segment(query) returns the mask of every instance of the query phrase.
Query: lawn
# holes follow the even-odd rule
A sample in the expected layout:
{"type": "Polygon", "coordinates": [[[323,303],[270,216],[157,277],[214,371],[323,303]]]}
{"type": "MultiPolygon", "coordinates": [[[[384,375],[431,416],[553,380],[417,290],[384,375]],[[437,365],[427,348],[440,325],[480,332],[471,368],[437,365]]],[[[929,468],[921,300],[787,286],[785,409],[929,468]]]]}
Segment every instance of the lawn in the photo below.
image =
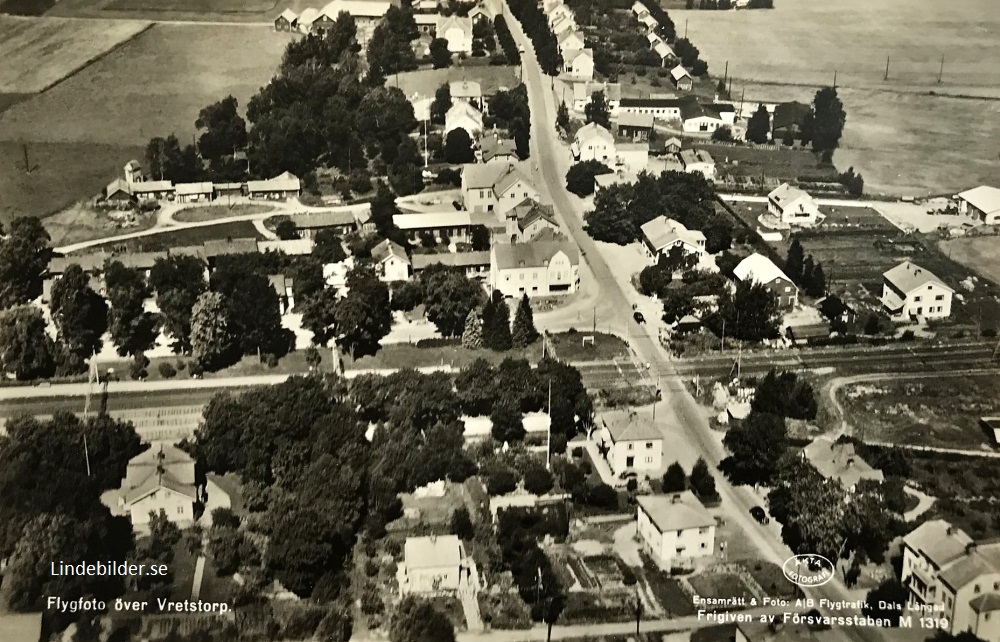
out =
{"type": "Polygon", "coordinates": [[[550,336],[550,340],[558,358],[566,362],[603,361],[628,357],[629,353],[628,346],[624,340],[617,336],[603,333],[579,332],[567,332],[550,336]],[[588,341],[584,345],[584,337],[594,337],[593,345],[588,341]]]}
{"type": "MultiPolygon", "coordinates": [[[[190,142],[199,109],[232,94],[244,109],[250,96],[271,79],[288,40],[264,26],[215,26],[159,24],[48,91],[0,113],[0,140],[25,140],[41,142],[83,142],[122,145],[145,145],[150,138],[174,133],[183,141],[190,142]]],[[[118,166],[103,167],[107,181],[114,177],[118,166]]],[[[96,21],[73,21],[74,25],[104,24],[96,21]]],[[[38,80],[35,85],[44,87],[46,80],[38,80]]],[[[85,34],[90,27],[78,27],[85,34]]]]}
{"type": "Polygon", "coordinates": [[[719,174],[729,174],[735,176],[759,177],[763,174],[770,178],[782,180],[793,180],[804,178],[819,180],[835,179],[834,168],[820,162],[817,156],[810,151],[783,147],[776,150],[749,146],[725,146],[698,142],[693,147],[709,152],[717,164],[719,174]]]}
{"type": "Polygon", "coordinates": [[[397,86],[408,96],[418,93],[424,96],[432,97],[436,89],[445,82],[466,80],[479,82],[484,93],[497,88],[512,88],[520,84],[517,67],[505,66],[457,65],[442,69],[426,69],[401,73],[386,80],[386,86],[397,86]]]}
{"type": "Polygon", "coordinates": [[[113,219],[105,212],[95,210],[81,203],[44,219],[44,226],[50,235],[53,248],[87,241],[111,237],[118,235],[150,229],[156,222],[156,213],[134,213],[129,219],[121,221],[113,219]]]}
{"type": "Polygon", "coordinates": [[[237,221],[212,225],[186,228],[166,231],[123,241],[110,241],[91,249],[104,248],[117,248],[124,245],[129,251],[160,251],[172,247],[200,245],[209,240],[220,240],[242,238],[253,238],[261,241],[265,238],[250,221],[237,221]]]}
{"type": "Polygon", "coordinates": [[[69,207],[78,202],[96,197],[113,177],[118,169],[131,159],[141,157],[141,148],[107,144],[65,143],[28,143],[30,173],[25,173],[24,150],[19,142],[0,140],[0,222],[6,223],[18,216],[46,217],[69,207]]]}
{"type": "Polygon", "coordinates": [[[980,449],[986,446],[988,439],[979,423],[980,417],[1000,414],[1000,379],[994,375],[972,375],[950,376],[941,375],[933,378],[897,378],[872,383],[849,385],[840,391],[840,399],[849,423],[855,426],[855,434],[863,434],[867,440],[925,446],[971,449],[980,449]]]}
{"type": "Polygon", "coordinates": [[[267,205],[247,204],[238,204],[230,206],[220,204],[203,207],[191,207],[180,210],[173,215],[174,220],[180,222],[202,222],[224,218],[257,214],[272,211],[275,207],[267,205]]]}
{"type": "Polygon", "coordinates": [[[753,595],[740,576],[732,573],[704,573],[687,578],[689,582],[699,596],[705,597],[726,599],[735,598],[745,598],[748,602],[753,595]]]}
{"type": "Polygon", "coordinates": [[[344,358],[346,369],[378,369],[413,368],[448,365],[461,369],[479,357],[496,364],[508,357],[536,360],[540,357],[541,349],[540,341],[525,350],[513,350],[506,352],[495,352],[488,350],[472,350],[462,347],[459,339],[447,344],[423,347],[412,344],[390,344],[381,347],[377,354],[353,360],[348,357],[344,358]]]}
{"type": "Polygon", "coordinates": [[[149,27],[149,23],[141,21],[128,21],[82,22],[48,18],[43,20],[0,15],[0,57],[5,61],[0,67],[0,93],[36,93],[46,89],[122,43],[127,41],[149,27]]]}
{"type": "Polygon", "coordinates": [[[786,578],[781,568],[775,564],[769,562],[757,560],[743,560],[738,562],[770,597],[791,599],[798,596],[798,588],[786,578]]]}
{"type": "Polygon", "coordinates": [[[977,272],[982,276],[991,280],[995,283],[1000,283],[1000,253],[998,249],[1000,242],[997,236],[980,236],[978,237],[968,237],[941,241],[937,244],[941,251],[955,261],[977,272]]]}

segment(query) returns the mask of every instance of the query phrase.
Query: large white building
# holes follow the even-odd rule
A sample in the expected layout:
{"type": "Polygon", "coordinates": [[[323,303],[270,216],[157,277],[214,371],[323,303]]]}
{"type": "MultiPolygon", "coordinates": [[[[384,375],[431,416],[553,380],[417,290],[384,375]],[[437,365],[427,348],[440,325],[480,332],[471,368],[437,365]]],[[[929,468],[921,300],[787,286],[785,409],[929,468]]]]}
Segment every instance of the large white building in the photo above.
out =
{"type": "Polygon", "coordinates": [[[570,148],[575,160],[580,162],[592,160],[598,161],[610,167],[615,164],[617,156],[616,144],[613,136],[610,131],[598,124],[593,122],[585,125],[577,131],[574,142],[570,148]]]}
{"type": "Polygon", "coordinates": [[[436,29],[436,37],[445,39],[448,43],[448,51],[454,54],[458,53],[471,54],[473,37],[473,22],[472,18],[454,15],[440,19],[436,29]]]}
{"type": "Polygon", "coordinates": [[[690,491],[665,495],[640,495],[636,498],[638,506],[637,510],[638,530],[644,548],[661,569],[691,566],[696,560],[713,555],[715,546],[716,520],[690,491]]]}
{"type": "Polygon", "coordinates": [[[455,101],[449,110],[445,113],[445,125],[444,132],[445,136],[452,131],[460,128],[465,130],[469,134],[470,138],[475,139],[483,130],[483,116],[474,106],[467,102],[461,101],[455,101]]]}
{"type": "Polygon", "coordinates": [[[453,593],[457,592],[463,582],[470,582],[470,569],[467,563],[464,547],[460,539],[454,535],[426,536],[424,537],[408,537],[404,543],[403,560],[399,565],[397,571],[397,578],[401,595],[414,594],[431,595],[453,593]]]}
{"type": "Polygon", "coordinates": [[[901,582],[909,591],[908,605],[912,610],[905,613],[915,618],[927,617],[946,622],[946,629],[953,635],[968,631],[986,642],[1000,642],[1000,543],[992,542],[977,543],[962,530],[943,520],[932,520],[922,524],[904,537],[901,582]]]}
{"type": "Polygon", "coordinates": [[[1000,223],[1000,189],[984,185],[962,192],[957,195],[960,214],[970,216],[986,224],[995,224],[1000,223]]]}
{"type": "Polygon", "coordinates": [[[462,170],[462,192],[465,208],[471,212],[494,212],[499,220],[504,220],[507,212],[526,199],[539,200],[539,192],[529,180],[514,163],[495,162],[486,164],[466,165],[462,170]]]}
{"type": "Polygon", "coordinates": [[[594,77],[595,67],[593,51],[588,48],[567,50],[563,53],[564,73],[574,79],[579,80],[591,81],[594,77]]]}
{"type": "Polygon", "coordinates": [[[768,194],[768,213],[779,219],[783,224],[790,225],[811,226],[822,220],[824,216],[820,213],[818,204],[808,193],[787,183],[783,183],[768,194]]]}
{"type": "Polygon", "coordinates": [[[656,263],[661,255],[669,253],[674,247],[681,247],[686,254],[693,254],[699,257],[706,255],[706,237],[700,230],[688,230],[684,225],[665,216],[661,216],[641,226],[644,248],[648,257],[656,263]]]}
{"type": "Polygon", "coordinates": [[[929,319],[946,318],[950,316],[952,300],[954,291],[930,271],[906,260],[883,274],[883,290],[881,300],[884,308],[889,315],[898,319],[908,319],[912,317],[921,317],[929,319]]]}
{"type": "Polygon", "coordinates": [[[612,472],[618,476],[631,472],[649,475],[658,473],[663,467],[663,435],[649,420],[632,413],[608,413],[600,416],[600,439],[606,451],[606,459],[612,472]]]}
{"type": "Polygon", "coordinates": [[[574,293],[579,286],[579,252],[572,243],[559,241],[536,242],[511,244],[494,243],[491,249],[490,288],[501,292],[504,296],[519,298],[526,294],[530,297],[557,295],[574,293]]]}

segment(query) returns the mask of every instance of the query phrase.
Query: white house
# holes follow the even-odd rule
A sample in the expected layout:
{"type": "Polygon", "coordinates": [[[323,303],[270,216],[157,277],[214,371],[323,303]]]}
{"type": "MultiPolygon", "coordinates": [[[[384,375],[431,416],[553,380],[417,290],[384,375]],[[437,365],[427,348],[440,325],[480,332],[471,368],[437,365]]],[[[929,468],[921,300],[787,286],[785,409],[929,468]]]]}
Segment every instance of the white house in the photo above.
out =
{"type": "Polygon", "coordinates": [[[617,147],[615,167],[622,167],[628,172],[637,174],[647,170],[649,158],[649,147],[648,143],[642,142],[632,142],[630,143],[619,143],[617,147]]]}
{"type": "Polygon", "coordinates": [[[472,18],[453,15],[441,19],[437,26],[436,37],[445,39],[448,43],[448,50],[452,53],[463,53],[468,54],[472,53],[473,27],[473,22],[472,18]]]}
{"type": "Polygon", "coordinates": [[[576,30],[567,30],[558,35],[557,40],[560,51],[564,56],[567,52],[574,50],[584,49],[586,45],[582,31],[576,30]]]}
{"type": "Polygon", "coordinates": [[[721,114],[710,106],[702,105],[692,97],[679,101],[678,109],[683,131],[689,133],[696,133],[709,134],[724,126],[731,125],[721,114]]]}
{"type": "Polygon", "coordinates": [[[494,243],[491,250],[490,288],[501,292],[504,296],[520,298],[525,294],[531,297],[574,293],[579,286],[579,252],[572,243],[557,241],[508,244],[494,243]]]}
{"type": "Polygon", "coordinates": [[[768,212],[784,224],[809,226],[814,225],[825,217],[820,213],[818,204],[808,193],[787,183],[783,183],[768,194],[768,212]]]}
{"type": "Polygon", "coordinates": [[[672,82],[679,90],[686,91],[690,91],[693,86],[693,80],[689,72],[681,65],[677,65],[671,70],[670,75],[672,82]]]}
{"type": "Polygon", "coordinates": [[[711,155],[706,151],[698,149],[687,149],[685,150],[680,150],[676,155],[684,171],[690,173],[700,173],[708,180],[713,181],[716,176],[716,165],[711,155]]]}
{"type": "Polygon", "coordinates": [[[247,181],[247,195],[253,199],[284,199],[298,197],[301,192],[301,180],[287,171],[271,179],[247,181]]]}
{"type": "Polygon", "coordinates": [[[176,202],[181,203],[211,201],[214,195],[214,186],[212,182],[198,182],[194,183],[179,183],[174,186],[174,190],[176,202]]]}
{"type": "Polygon", "coordinates": [[[553,34],[557,37],[567,30],[577,30],[578,27],[573,16],[572,15],[566,16],[565,15],[559,17],[551,23],[550,28],[553,34]]]}
{"type": "Polygon", "coordinates": [[[571,147],[571,151],[575,160],[580,162],[592,160],[596,160],[610,167],[616,162],[617,153],[615,140],[610,131],[598,124],[593,122],[585,125],[577,131],[574,142],[571,147]]]}
{"type": "Polygon", "coordinates": [[[654,32],[649,32],[646,37],[648,42],[651,49],[653,49],[657,43],[663,42],[662,38],[654,32]]]}
{"type": "Polygon", "coordinates": [[[645,5],[640,2],[636,1],[632,4],[631,10],[632,14],[638,19],[641,19],[646,16],[649,15],[649,11],[645,5]]]}
{"type": "Polygon", "coordinates": [[[133,526],[137,530],[148,529],[150,513],[158,513],[163,510],[168,520],[183,528],[195,523],[194,506],[201,499],[195,484],[195,462],[189,455],[174,446],[160,443],[132,458],[127,465],[126,476],[122,484],[117,506],[129,515],[133,526]]]}
{"type": "Polygon", "coordinates": [[[407,537],[404,544],[403,559],[397,570],[397,578],[401,595],[414,594],[432,595],[453,593],[458,591],[461,585],[470,581],[471,570],[467,563],[464,547],[460,539],[456,535],[425,536],[423,537],[407,537]]]}
{"type": "Polygon", "coordinates": [[[653,17],[648,14],[641,17],[639,21],[645,28],[647,32],[652,32],[659,28],[659,24],[657,20],[653,17]]]}
{"type": "Polygon", "coordinates": [[[453,102],[458,101],[470,103],[480,109],[485,108],[482,88],[480,83],[476,81],[463,80],[459,81],[453,81],[449,83],[450,94],[453,102]]]}
{"type": "Polygon", "coordinates": [[[438,243],[453,242],[469,242],[471,238],[472,215],[467,211],[449,209],[435,212],[402,213],[393,215],[393,223],[404,233],[411,242],[420,242],[425,235],[431,235],[438,243]]]}
{"type": "Polygon", "coordinates": [[[873,467],[857,454],[852,443],[839,443],[830,438],[820,436],[809,443],[802,451],[802,457],[809,462],[825,478],[835,480],[850,494],[855,492],[860,482],[866,480],[881,482],[885,480],[882,471],[873,467]]]}
{"type": "Polygon", "coordinates": [[[712,515],[690,491],[665,495],[639,495],[636,499],[638,505],[637,509],[638,531],[644,548],[661,569],[691,566],[696,560],[714,555],[716,522],[712,515]]]}
{"type": "Polygon", "coordinates": [[[587,47],[583,49],[567,50],[564,54],[564,73],[577,79],[581,79],[589,81],[593,79],[594,75],[594,62],[593,51],[587,47]]]}
{"type": "Polygon", "coordinates": [[[462,179],[462,191],[465,208],[471,212],[493,212],[500,221],[505,220],[507,212],[527,198],[538,201],[539,197],[538,191],[530,181],[518,168],[517,164],[497,162],[484,164],[467,165],[463,168],[462,179]]]}
{"type": "Polygon", "coordinates": [[[561,4],[554,5],[552,9],[547,14],[547,21],[550,26],[560,19],[573,19],[574,15],[571,9],[565,4],[559,3],[561,4]]]}
{"type": "Polygon", "coordinates": [[[483,20],[493,22],[496,14],[492,7],[490,7],[486,2],[478,2],[471,10],[470,8],[468,16],[473,22],[473,24],[483,20]]]}
{"type": "Polygon", "coordinates": [[[611,116],[615,116],[618,112],[622,98],[621,85],[617,83],[603,83],[587,81],[573,83],[573,108],[576,112],[584,113],[587,105],[591,103],[594,92],[603,92],[611,116]]]}
{"type": "Polygon", "coordinates": [[[675,247],[681,247],[686,254],[693,254],[701,258],[706,252],[705,248],[706,238],[700,230],[688,230],[684,225],[665,216],[661,216],[641,226],[644,248],[648,257],[655,262],[659,260],[660,255],[668,253],[675,247]]]}
{"type": "Polygon", "coordinates": [[[411,263],[403,247],[389,240],[385,240],[371,249],[371,254],[381,281],[387,282],[407,280],[411,277],[411,263]]]}
{"type": "Polygon", "coordinates": [[[468,103],[463,101],[454,101],[451,108],[445,113],[445,123],[444,132],[445,136],[452,131],[459,128],[463,129],[469,134],[470,138],[475,139],[483,130],[483,116],[475,107],[468,103]]]}
{"type": "Polygon", "coordinates": [[[600,441],[607,450],[606,458],[612,472],[617,475],[633,472],[648,475],[654,475],[662,469],[663,459],[663,435],[650,421],[633,413],[607,413],[600,416],[600,441]]]}
{"type": "Polygon", "coordinates": [[[994,540],[977,542],[962,530],[946,521],[938,519],[925,522],[904,537],[901,582],[909,591],[908,605],[914,614],[933,613],[933,617],[945,623],[944,628],[953,635],[969,631],[979,639],[989,642],[1000,642],[1000,563],[1000,544],[994,540]]]}
{"type": "Polygon", "coordinates": [[[962,192],[957,195],[960,214],[970,216],[986,224],[995,224],[1000,223],[1000,189],[984,185],[962,192]]]}
{"type": "MultiPolygon", "coordinates": [[[[676,55],[672,48],[666,43],[657,38],[656,42],[651,41],[652,49],[660,58],[662,67],[667,67],[669,63],[677,59],[676,55]]],[[[649,34],[647,38],[654,36],[654,34],[649,34]]]]}
{"type": "Polygon", "coordinates": [[[908,319],[912,317],[922,317],[926,319],[946,318],[950,316],[952,301],[954,290],[929,271],[909,261],[905,261],[883,274],[883,290],[881,300],[884,308],[889,315],[897,319],[908,319]]]}
{"type": "Polygon", "coordinates": [[[789,277],[768,258],[758,253],[754,253],[741,261],[734,269],[733,273],[736,280],[741,282],[748,281],[764,286],[775,296],[778,302],[779,308],[785,309],[793,307],[797,301],[798,288],[789,277]]]}

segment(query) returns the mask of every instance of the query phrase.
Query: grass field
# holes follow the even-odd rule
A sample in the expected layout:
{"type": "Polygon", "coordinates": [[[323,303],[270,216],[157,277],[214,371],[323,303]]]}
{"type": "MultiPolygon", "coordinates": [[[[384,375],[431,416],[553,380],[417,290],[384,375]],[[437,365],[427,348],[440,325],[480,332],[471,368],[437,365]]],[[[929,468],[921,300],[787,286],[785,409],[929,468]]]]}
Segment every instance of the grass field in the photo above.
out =
{"type": "Polygon", "coordinates": [[[746,90],[746,99],[776,101],[796,99],[809,102],[818,86],[831,84],[836,69],[838,86],[847,114],[847,125],[835,161],[839,168],[853,166],[864,175],[868,191],[900,194],[953,193],[988,180],[995,171],[996,152],[990,142],[1000,136],[1000,103],[941,96],[1000,96],[1000,41],[994,37],[1000,18],[991,0],[969,0],[955,5],[927,0],[888,0],[877,3],[853,0],[821,4],[807,0],[782,0],[773,11],[716,12],[712,11],[677,11],[670,13],[677,24],[687,22],[688,34],[717,75],[728,61],[734,94],[746,90]],[[942,55],[946,57],[942,82],[936,83],[942,55]],[[883,80],[887,55],[890,59],[889,81],[883,80]]]}
{"type": "Polygon", "coordinates": [[[108,144],[68,143],[28,143],[30,173],[26,173],[22,146],[16,142],[0,140],[0,222],[7,223],[17,216],[26,215],[45,217],[81,201],[95,197],[129,159],[141,157],[142,149],[108,144]]]}
{"type": "Polygon", "coordinates": [[[148,23],[140,21],[81,22],[59,19],[39,20],[9,16],[0,16],[0,57],[5,61],[0,67],[0,93],[36,93],[59,81],[117,45],[132,38],[148,27],[148,23]]]}
{"type": "Polygon", "coordinates": [[[204,207],[193,207],[180,210],[173,215],[174,220],[180,222],[201,222],[231,217],[248,215],[267,212],[273,210],[273,206],[263,205],[256,205],[238,204],[231,207],[226,205],[212,205],[204,207]]]}
{"type": "Polygon", "coordinates": [[[993,236],[982,236],[978,237],[968,237],[941,241],[938,245],[942,252],[946,254],[954,260],[972,269],[982,276],[1000,284],[1000,238],[993,236]]]}
{"type": "Polygon", "coordinates": [[[435,91],[442,83],[461,80],[478,81],[485,93],[491,88],[512,88],[520,84],[517,67],[470,65],[463,66],[458,65],[443,69],[426,69],[398,74],[398,84],[396,75],[386,80],[386,86],[397,86],[408,96],[418,93],[424,96],[433,97],[435,91]]]}
{"type": "Polygon", "coordinates": [[[762,173],[769,177],[787,180],[795,180],[800,178],[829,179],[835,174],[834,167],[820,163],[816,155],[807,150],[783,148],[774,150],[744,146],[731,147],[698,142],[693,147],[708,151],[716,162],[719,174],[730,174],[736,176],[760,177],[762,173]]]}
{"type": "Polygon", "coordinates": [[[958,376],[918,379],[898,379],[848,386],[841,393],[841,401],[850,423],[855,426],[856,433],[863,428],[866,440],[927,446],[973,449],[982,448],[987,442],[987,437],[979,423],[979,418],[1000,413],[1000,379],[994,375],[964,375],[958,376]]]}
{"type": "Polygon", "coordinates": [[[124,11],[155,12],[195,12],[245,14],[259,14],[271,11],[275,11],[278,4],[275,0],[208,0],[171,0],[167,2],[156,0],[113,0],[103,5],[105,10],[124,11]]]}
{"type": "Polygon", "coordinates": [[[84,142],[121,145],[145,145],[151,137],[175,133],[183,141],[189,141],[194,131],[194,122],[201,108],[230,94],[236,97],[243,109],[251,95],[268,82],[279,62],[287,40],[265,27],[231,26],[157,25],[131,42],[113,52],[47,92],[12,107],[0,115],[0,140],[23,140],[53,142],[84,142]]]}
{"type": "Polygon", "coordinates": [[[124,247],[131,251],[159,251],[170,247],[199,245],[209,240],[220,240],[242,238],[253,238],[259,240],[265,240],[251,221],[237,221],[215,225],[194,227],[169,231],[135,238],[124,241],[110,241],[97,247],[124,247]]]}

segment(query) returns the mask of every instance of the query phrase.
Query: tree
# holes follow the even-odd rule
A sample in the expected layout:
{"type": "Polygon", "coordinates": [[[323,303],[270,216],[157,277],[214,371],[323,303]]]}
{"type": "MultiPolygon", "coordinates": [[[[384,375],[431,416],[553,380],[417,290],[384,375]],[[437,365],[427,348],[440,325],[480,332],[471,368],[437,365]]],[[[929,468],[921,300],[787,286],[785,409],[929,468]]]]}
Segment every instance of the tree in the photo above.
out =
{"type": "Polygon", "coordinates": [[[299,239],[299,233],[296,224],[291,219],[283,219],[275,226],[275,232],[279,239],[284,240],[299,239]]]}
{"type": "Polygon", "coordinates": [[[717,334],[721,335],[725,323],[725,335],[741,340],[758,342],[778,336],[778,324],[780,317],[777,301],[773,293],[761,284],[746,280],[737,285],[735,293],[731,294],[727,289],[719,298],[717,312],[707,318],[711,328],[717,334]]]}
{"type": "Polygon", "coordinates": [[[817,91],[813,103],[811,112],[807,117],[803,126],[804,138],[812,141],[812,149],[829,156],[838,147],[846,119],[846,114],[835,87],[824,87],[817,91]]]}
{"type": "Polygon", "coordinates": [[[392,74],[416,69],[417,65],[416,57],[410,43],[419,36],[411,8],[391,7],[374,31],[368,44],[367,57],[370,69],[369,74],[373,77],[385,77],[392,74]]]}
{"type": "Polygon", "coordinates": [[[424,296],[425,314],[444,337],[455,337],[463,333],[470,313],[482,303],[483,297],[481,286],[469,279],[459,270],[449,268],[433,269],[428,269],[420,276],[424,283],[424,296]]]}
{"type": "Polygon", "coordinates": [[[481,416],[489,414],[497,397],[496,384],[496,374],[491,364],[484,359],[478,358],[460,371],[455,380],[456,393],[460,400],[463,413],[472,416],[481,416]]]}
{"type": "Polygon", "coordinates": [[[439,86],[435,93],[435,97],[430,106],[430,119],[432,123],[439,124],[444,124],[446,114],[452,105],[452,100],[450,92],[450,84],[446,82],[439,86]]]}
{"type": "Polygon", "coordinates": [[[691,471],[690,482],[693,491],[701,498],[714,498],[718,496],[714,477],[712,475],[704,458],[699,457],[691,471]]]}
{"type": "Polygon", "coordinates": [[[790,418],[811,420],[816,418],[817,406],[814,390],[809,382],[804,380],[799,380],[796,374],[792,372],[783,372],[779,374],[773,369],[758,383],[752,404],[753,409],[758,412],[767,413],[790,418]]]}
{"type": "Polygon", "coordinates": [[[595,184],[594,180],[596,176],[611,173],[614,171],[599,161],[595,160],[589,160],[578,162],[571,166],[567,173],[566,178],[567,190],[583,198],[594,193],[595,189],[595,184]]]}
{"type": "Polygon", "coordinates": [[[610,129],[610,107],[603,91],[596,91],[592,93],[591,100],[585,107],[585,119],[587,123],[594,123],[606,129],[610,129]]]}
{"type": "Polygon", "coordinates": [[[526,434],[520,410],[507,404],[496,404],[490,416],[492,425],[491,434],[494,440],[503,443],[513,443],[523,441],[526,434]]]}
{"type": "Polygon", "coordinates": [[[205,280],[205,264],[196,257],[187,255],[170,255],[155,262],[150,273],[149,283],[156,293],[156,303],[161,313],[166,331],[173,337],[176,351],[190,351],[190,328],[192,308],[198,297],[206,289],[205,280]]]}
{"type": "Polygon", "coordinates": [[[7,235],[0,228],[0,309],[22,304],[37,298],[42,292],[42,276],[46,270],[51,252],[48,246],[50,238],[38,217],[18,217],[11,222],[7,235]]]}
{"type": "Polygon", "coordinates": [[[545,467],[539,464],[529,466],[524,473],[524,487],[527,492],[540,496],[547,494],[553,488],[554,484],[552,475],[545,467]]]}
{"type": "Polygon", "coordinates": [[[302,326],[313,333],[313,344],[326,346],[335,336],[336,312],[338,301],[337,292],[333,289],[324,289],[303,301],[297,302],[296,307],[302,314],[302,326]]]}
{"type": "Polygon", "coordinates": [[[434,69],[448,68],[451,64],[451,53],[448,47],[448,41],[443,38],[434,38],[431,42],[429,47],[432,64],[434,69]]]}
{"type": "Polygon", "coordinates": [[[521,348],[527,347],[540,337],[535,327],[533,320],[533,315],[527,294],[525,293],[518,305],[515,315],[512,332],[512,340],[513,346],[521,348]]]}
{"type": "Polygon", "coordinates": [[[508,494],[512,492],[516,489],[518,481],[517,472],[504,465],[498,464],[490,467],[484,467],[481,473],[485,478],[485,485],[488,493],[492,496],[499,496],[508,494]]]}
{"type": "Polygon", "coordinates": [[[348,294],[337,302],[334,313],[338,345],[354,358],[367,354],[374,354],[380,346],[379,341],[388,334],[391,328],[391,313],[388,287],[380,280],[369,265],[358,263],[347,275],[348,294]]]}
{"type": "Polygon", "coordinates": [[[462,335],[462,346],[468,349],[479,349],[483,348],[483,329],[481,315],[481,310],[474,308],[467,315],[462,335]]]}
{"type": "Polygon", "coordinates": [[[444,153],[446,162],[454,164],[470,163],[475,161],[475,154],[473,150],[473,142],[467,131],[461,127],[457,127],[448,133],[445,140],[445,149],[444,153]]]}
{"type": "Polygon", "coordinates": [[[282,327],[280,305],[277,293],[265,275],[245,270],[242,258],[234,260],[231,255],[227,261],[218,263],[211,277],[211,289],[221,294],[227,310],[226,323],[230,333],[236,338],[239,352],[245,355],[261,353],[282,356],[288,352],[292,343],[291,333],[282,327]]]}
{"type": "Polygon", "coordinates": [[[23,305],[0,311],[0,369],[4,373],[13,374],[17,380],[27,380],[50,377],[55,373],[56,351],[55,345],[46,332],[47,325],[41,310],[29,305],[23,305]]]}
{"type": "Polygon", "coordinates": [[[460,506],[453,511],[450,522],[450,528],[451,532],[463,540],[469,540],[473,538],[474,534],[474,529],[468,509],[464,506],[460,506]]]}
{"type": "Polygon", "coordinates": [[[835,321],[840,321],[844,314],[849,311],[848,306],[838,297],[834,295],[830,295],[823,299],[822,303],[820,304],[819,309],[823,316],[832,322],[835,321]]]}
{"type": "Polygon", "coordinates": [[[547,642],[551,642],[551,635],[552,627],[558,620],[566,604],[566,595],[560,592],[552,593],[548,592],[541,604],[541,619],[547,624],[547,642]]]}
{"type": "Polygon", "coordinates": [[[662,481],[664,493],[680,492],[686,490],[687,486],[687,476],[683,468],[678,462],[675,462],[668,467],[663,476],[662,481]]]}
{"type": "Polygon", "coordinates": [[[892,627],[899,626],[899,621],[904,607],[909,601],[909,590],[894,577],[882,583],[868,592],[865,602],[862,607],[862,614],[871,618],[886,619],[892,627]]]}
{"type": "Polygon", "coordinates": [[[787,431],[783,417],[776,415],[752,411],[740,426],[730,429],[722,441],[731,454],[722,463],[720,467],[732,483],[739,484],[767,484],[778,470],[778,462],[787,449],[787,431]]]}
{"type": "Polygon", "coordinates": [[[659,293],[663,309],[663,314],[662,319],[665,323],[672,324],[676,322],[685,316],[694,312],[696,308],[695,303],[689,292],[685,289],[671,289],[659,293]]]}
{"type": "Polygon", "coordinates": [[[785,274],[795,283],[800,283],[802,279],[804,264],[804,250],[798,238],[794,238],[789,246],[784,267],[785,274]]]}
{"type": "Polygon", "coordinates": [[[558,127],[564,131],[568,129],[570,121],[570,117],[568,108],[564,101],[561,101],[557,109],[557,116],[556,123],[558,127]]]}
{"type": "Polygon", "coordinates": [[[156,320],[154,315],[144,312],[144,302],[150,293],[144,277],[138,270],[126,267],[118,261],[112,261],[106,265],[104,275],[105,288],[110,306],[109,323],[109,332],[120,356],[130,355],[150,349],[155,344],[156,334],[155,330],[156,320]]]}
{"type": "Polygon", "coordinates": [[[202,178],[204,174],[203,164],[194,145],[188,145],[182,148],[179,141],[175,135],[172,134],[165,138],[156,137],[150,140],[146,152],[146,161],[150,176],[154,176],[161,180],[169,180],[175,182],[193,182],[202,178]]]}
{"type": "Polygon", "coordinates": [[[860,173],[855,174],[853,166],[846,171],[838,175],[838,180],[847,190],[849,194],[856,196],[862,196],[864,189],[864,179],[860,173]]]}
{"type": "Polygon", "coordinates": [[[230,328],[228,306],[222,295],[217,292],[204,292],[198,299],[193,307],[191,325],[191,335],[192,355],[205,370],[213,371],[230,365],[238,359],[239,352],[236,338],[230,328]]]}
{"type": "Polygon", "coordinates": [[[498,290],[494,290],[491,300],[487,302],[483,309],[483,339],[484,347],[494,351],[505,351],[511,349],[512,343],[510,328],[509,308],[503,296],[498,290]]]}
{"type": "Polygon", "coordinates": [[[313,249],[312,256],[324,265],[339,263],[345,260],[347,256],[344,250],[342,240],[333,229],[321,229],[315,235],[313,239],[313,249]]]}
{"type": "Polygon", "coordinates": [[[404,597],[399,604],[390,624],[388,637],[391,642],[455,642],[454,627],[446,616],[435,608],[431,602],[412,596],[404,597]]]}
{"type": "Polygon", "coordinates": [[[805,292],[808,296],[816,298],[822,297],[826,291],[826,277],[820,262],[816,262],[813,266],[808,279],[804,279],[804,284],[805,292]]]}
{"type": "Polygon", "coordinates": [[[213,162],[228,156],[233,156],[237,150],[244,149],[247,144],[247,130],[245,120],[239,115],[237,98],[230,95],[217,102],[202,108],[195,122],[195,126],[199,131],[203,131],[198,140],[198,151],[201,157],[213,162]]]}
{"type": "Polygon", "coordinates": [[[64,350],[81,360],[86,359],[100,350],[102,343],[101,337],[107,328],[108,310],[104,299],[89,287],[89,278],[79,265],[73,264],[68,267],[62,276],[53,284],[50,305],[53,321],[59,333],[59,340],[64,350]]]}
{"type": "Polygon", "coordinates": [[[761,103],[758,108],[753,114],[748,121],[745,136],[747,141],[758,144],[762,144],[767,143],[770,137],[770,115],[765,106],[761,103]]]}

